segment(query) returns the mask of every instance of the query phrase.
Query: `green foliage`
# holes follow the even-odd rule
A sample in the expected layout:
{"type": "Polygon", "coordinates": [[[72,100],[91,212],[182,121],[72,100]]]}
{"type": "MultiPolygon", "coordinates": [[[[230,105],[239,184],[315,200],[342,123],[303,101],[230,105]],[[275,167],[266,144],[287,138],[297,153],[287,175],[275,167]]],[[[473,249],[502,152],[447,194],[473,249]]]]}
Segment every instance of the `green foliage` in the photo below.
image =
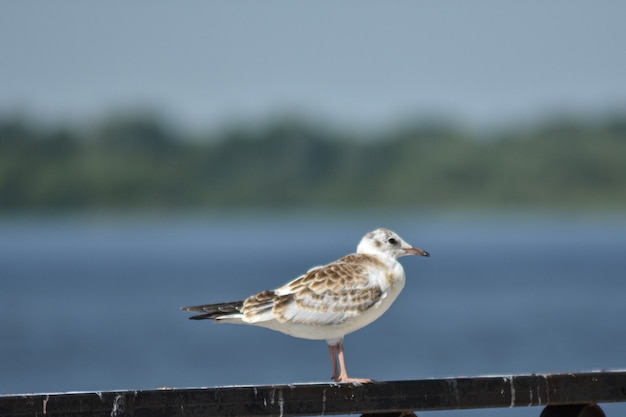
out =
{"type": "Polygon", "coordinates": [[[491,207],[513,205],[527,207],[626,207],[626,115],[613,115],[604,121],[567,119],[551,120],[531,128],[525,127],[482,136],[444,123],[423,123],[369,136],[333,131],[296,119],[275,120],[257,128],[232,127],[202,140],[189,138],[154,117],[129,115],[109,119],[90,127],[37,128],[27,120],[0,119],[0,210],[168,208],[255,206],[341,207],[357,205],[368,207],[491,207]]]}

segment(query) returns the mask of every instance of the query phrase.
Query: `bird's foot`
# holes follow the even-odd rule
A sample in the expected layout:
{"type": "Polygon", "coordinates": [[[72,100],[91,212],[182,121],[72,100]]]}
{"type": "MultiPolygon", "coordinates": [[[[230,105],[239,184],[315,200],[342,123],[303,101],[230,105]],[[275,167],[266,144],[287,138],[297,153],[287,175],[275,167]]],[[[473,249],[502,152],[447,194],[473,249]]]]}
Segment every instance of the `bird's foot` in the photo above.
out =
{"type": "Polygon", "coordinates": [[[345,383],[364,384],[368,384],[373,382],[373,380],[372,379],[362,378],[351,378],[346,375],[347,376],[341,376],[341,375],[337,377],[333,377],[333,380],[340,383],[345,383]]]}

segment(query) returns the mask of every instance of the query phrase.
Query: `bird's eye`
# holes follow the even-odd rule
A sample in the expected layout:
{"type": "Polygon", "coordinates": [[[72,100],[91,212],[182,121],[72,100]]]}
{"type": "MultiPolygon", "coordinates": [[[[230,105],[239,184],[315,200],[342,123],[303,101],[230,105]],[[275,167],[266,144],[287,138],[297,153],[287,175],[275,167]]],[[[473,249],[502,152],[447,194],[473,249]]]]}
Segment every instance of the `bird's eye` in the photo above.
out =
{"type": "Polygon", "coordinates": [[[389,238],[388,241],[389,244],[393,245],[397,244],[397,240],[396,239],[392,237],[393,238],[389,238]]]}

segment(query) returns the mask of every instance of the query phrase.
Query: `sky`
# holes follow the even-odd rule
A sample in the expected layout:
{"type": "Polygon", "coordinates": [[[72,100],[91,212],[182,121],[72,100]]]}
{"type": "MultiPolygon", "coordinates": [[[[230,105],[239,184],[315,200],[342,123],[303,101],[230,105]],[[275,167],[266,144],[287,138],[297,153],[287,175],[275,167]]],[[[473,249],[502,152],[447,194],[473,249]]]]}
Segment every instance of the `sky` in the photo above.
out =
{"type": "Polygon", "coordinates": [[[417,1],[197,1],[171,2],[152,0],[91,2],[62,0],[46,2],[0,1],[0,115],[24,114],[48,121],[89,121],[109,113],[151,109],[188,128],[206,128],[237,120],[259,120],[281,114],[301,114],[330,122],[349,125],[376,126],[413,118],[444,116],[476,124],[494,124],[565,112],[601,112],[626,108],[626,1],[529,0],[417,1]]]}

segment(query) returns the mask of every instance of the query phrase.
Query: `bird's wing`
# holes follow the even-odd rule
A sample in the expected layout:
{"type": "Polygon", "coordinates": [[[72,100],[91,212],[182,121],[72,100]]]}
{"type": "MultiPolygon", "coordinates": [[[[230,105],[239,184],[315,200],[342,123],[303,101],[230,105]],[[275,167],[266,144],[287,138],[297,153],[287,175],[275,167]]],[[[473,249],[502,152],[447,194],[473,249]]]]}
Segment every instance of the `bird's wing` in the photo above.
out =
{"type": "Polygon", "coordinates": [[[377,303],[383,295],[382,289],[377,285],[370,282],[370,276],[383,266],[377,259],[366,255],[349,255],[337,261],[322,267],[315,268],[282,287],[274,291],[262,293],[245,301],[243,308],[243,313],[247,318],[249,313],[256,314],[263,311],[263,316],[267,318],[269,312],[276,321],[313,325],[319,325],[338,324],[365,311],[377,303]]]}

